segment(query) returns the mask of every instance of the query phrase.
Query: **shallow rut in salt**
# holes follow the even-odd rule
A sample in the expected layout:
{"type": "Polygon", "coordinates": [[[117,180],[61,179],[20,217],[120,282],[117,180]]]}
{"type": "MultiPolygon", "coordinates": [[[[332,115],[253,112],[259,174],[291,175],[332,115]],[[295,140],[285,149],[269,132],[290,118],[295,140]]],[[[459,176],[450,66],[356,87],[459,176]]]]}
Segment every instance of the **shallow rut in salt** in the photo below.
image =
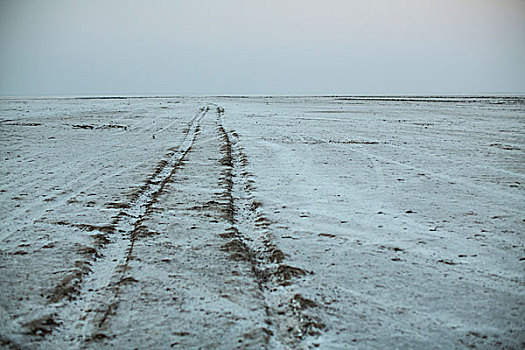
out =
{"type": "MultiPolygon", "coordinates": [[[[199,123],[209,109],[202,108],[198,114],[191,120],[185,138],[177,148],[171,150],[166,154],[166,158],[160,162],[154,173],[150,175],[146,182],[132,197],[130,203],[122,203],[122,210],[117,219],[103,231],[100,227],[92,227],[104,234],[100,250],[95,254],[96,260],[86,265],[85,269],[74,274],[70,280],[76,282],[70,287],[62,282],[56,287],[51,296],[51,301],[60,301],[66,297],[73,300],[65,305],[57,304],[56,311],[51,315],[53,321],[61,326],[42,344],[61,347],[83,342],[105,337],[105,333],[99,332],[108,317],[118,305],[119,294],[121,286],[125,281],[125,276],[136,239],[141,229],[141,223],[148,215],[157,198],[182,162],[191,148],[199,129],[199,123]]],[[[57,224],[69,225],[65,222],[57,224]]]]}
{"type": "Polygon", "coordinates": [[[233,199],[232,195],[231,154],[226,136],[218,118],[210,114],[201,120],[199,132],[191,149],[178,168],[176,175],[169,179],[134,233],[133,249],[120,279],[118,297],[86,345],[92,347],[131,344],[140,348],[177,346],[186,347],[267,347],[272,331],[268,311],[260,284],[254,276],[255,255],[241,240],[227,238],[235,232],[233,199]],[[140,338],[133,332],[140,329],[140,338]],[[206,335],[198,331],[206,328],[206,335]]]}
{"type": "Polygon", "coordinates": [[[171,158],[160,163],[156,171],[135,195],[131,204],[123,204],[121,218],[114,224],[115,232],[111,241],[106,245],[103,257],[96,261],[77,299],[62,310],[59,319],[63,325],[47,339],[51,345],[85,348],[95,348],[127,345],[142,348],[160,347],[253,348],[272,348],[283,345],[298,346],[306,337],[318,334],[325,326],[305,310],[316,306],[314,302],[287,290],[297,278],[307,277],[310,272],[283,263],[285,255],[273,242],[271,223],[264,215],[264,209],[253,193],[255,189],[254,177],[247,169],[248,161],[236,133],[227,130],[223,109],[218,107],[204,116],[210,108],[206,106],[194,120],[182,145],[170,153],[171,158]]]}

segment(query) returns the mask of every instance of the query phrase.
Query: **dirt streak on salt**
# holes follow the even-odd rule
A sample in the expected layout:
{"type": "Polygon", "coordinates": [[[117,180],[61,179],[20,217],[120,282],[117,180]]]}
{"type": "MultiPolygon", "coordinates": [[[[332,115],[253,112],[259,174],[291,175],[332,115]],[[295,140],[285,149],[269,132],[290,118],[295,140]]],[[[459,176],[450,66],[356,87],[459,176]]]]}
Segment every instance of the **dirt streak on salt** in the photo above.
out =
{"type": "Polygon", "coordinates": [[[525,344],[524,262],[525,100],[521,97],[458,98],[264,97],[237,98],[195,97],[102,100],[52,99],[0,99],[0,204],[0,344],[6,347],[168,347],[335,348],[433,347],[522,348],[525,344]],[[141,231],[130,231],[118,224],[149,186],[153,188],[172,154],[187,140],[188,131],[196,135],[186,158],[140,218],[141,231]],[[125,236],[134,233],[133,250],[112,248],[119,235],[125,236]],[[89,281],[98,278],[107,264],[108,283],[89,291],[89,281]],[[196,127],[191,120],[204,105],[213,109],[196,127]],[[114,308],[87,296],[91,294],[115,296],[114,308]],[[105,322],[95,326],[92,315],[105,310],[105,322]],[[125,271],[113,259],[129,261],[125,271]]]}

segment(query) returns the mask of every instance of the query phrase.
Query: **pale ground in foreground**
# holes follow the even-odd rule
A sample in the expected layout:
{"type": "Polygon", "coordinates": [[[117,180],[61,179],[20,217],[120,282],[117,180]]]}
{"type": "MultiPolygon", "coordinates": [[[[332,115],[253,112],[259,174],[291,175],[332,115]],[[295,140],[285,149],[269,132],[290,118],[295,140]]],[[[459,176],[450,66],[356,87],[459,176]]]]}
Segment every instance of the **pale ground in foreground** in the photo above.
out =
{"type": "Polygon", "coordinates": [[[87,349],[114,348],[246,348],[255,349],[318,348],[329,349],[370,348],[523,348],[525,344],[525,229],[525,98],[439,98],[250,97],[174,97],[166,98],[82,99],[0,99],[0,240],[0,346],[4,348],[87,349]]]}

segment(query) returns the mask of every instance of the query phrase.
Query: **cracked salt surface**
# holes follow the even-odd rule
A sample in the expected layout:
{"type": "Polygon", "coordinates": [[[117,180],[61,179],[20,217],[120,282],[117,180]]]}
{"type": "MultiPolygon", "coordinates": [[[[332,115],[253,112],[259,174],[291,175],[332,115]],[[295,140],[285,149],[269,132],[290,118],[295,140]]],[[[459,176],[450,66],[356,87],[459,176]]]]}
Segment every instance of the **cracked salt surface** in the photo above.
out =
{"type": "Polygon", "coordinates": [[[524,230],[524,101],[523,97],[453,98],[269,97],[232,98],[196,97],[104,99],[1,99],[0,240],[0,345],[10,348],[272,348],[521,348],[525,345],[524,230]]]}

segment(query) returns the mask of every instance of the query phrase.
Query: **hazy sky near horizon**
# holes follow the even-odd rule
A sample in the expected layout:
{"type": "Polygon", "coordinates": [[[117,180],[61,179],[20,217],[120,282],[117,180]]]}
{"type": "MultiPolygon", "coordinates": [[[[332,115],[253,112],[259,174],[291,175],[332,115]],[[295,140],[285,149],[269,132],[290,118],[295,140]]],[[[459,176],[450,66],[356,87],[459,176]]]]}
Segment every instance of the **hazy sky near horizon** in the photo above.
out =
{"type": "Polygon", "coordinates": [[[239,0],[105,1],[48,0],[44,1],[0,0],[0,95],[111,95],[134,94],[327,94],[455,94],[478,93],[525,93],[525,0],[370,0],[366,1],[338,0],[277,0],[253,1],[239,0]]]}

